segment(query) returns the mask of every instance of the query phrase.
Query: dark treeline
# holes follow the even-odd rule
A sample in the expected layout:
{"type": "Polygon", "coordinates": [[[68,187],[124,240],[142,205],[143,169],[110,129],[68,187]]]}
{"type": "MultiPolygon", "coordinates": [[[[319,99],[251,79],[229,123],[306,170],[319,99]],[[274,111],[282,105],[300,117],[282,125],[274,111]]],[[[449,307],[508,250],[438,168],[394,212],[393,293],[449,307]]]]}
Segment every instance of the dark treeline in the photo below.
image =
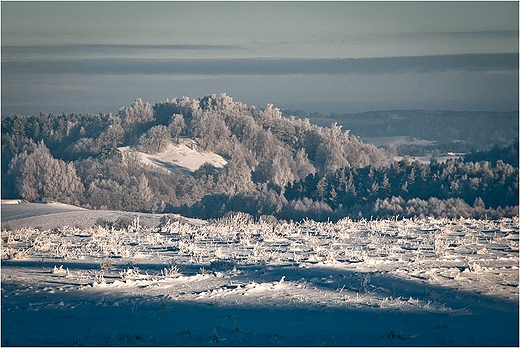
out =
{"type": "Polygon", "coordinates": [[[90,208],[153,212],[173,212],[201,218],[217,218],[233,211],[247,212],[256,218],[267,215],[282,219],[336,219],[344,217],[431,216],[456,216],[496,217],[517,214],[518,196],[518,163],[511,160],[519,146],[487,153],[473,153],[474,159],[444,163],[392,162],[388,153],[360,140],[336,124],[326,127],[317,126],[306,119],[283,117],[281,111],[270,104],[264,108],[248,107],[224,94],[195,99],[181,98],[151,105],[138,99],[129,107],[121,108],[117,114],[60,115],[44,114],[29,116],[10,115],[2,118],[2,198],[22,198],[31,201],[60,201],[90,208]],[[161,170],[143,164],[136,151],[121,152],[119,148],[125,145],[145,153],[157,153],[185,138],[194,139],[200,151],[213,151],[229,162],[220,170],[207,163],[194,172],[161,170]]]}
{"type": "Polygon", "coordinates": [[[495,145],[491,150],[487,151],[470,152],[463,157],[466,162],[473,162],[488,161],[495,165],[499,160],[508,163],[517,168],[519,164],[519,146],[518,142],[516,142],[506,147],[500,147],[495,145]]]}
{"type": "Polygon", "coordinates": [[[454,209],[461,208],[464,213],[459,215],[466,216],[475,215],[467,209],[475,206],[477,216],[485,207],[494,209],[517,206],[518,202],[518,168],[499,160],[494,165],[487,161],[466,163],[460,160],[452,160],[445,163],[432,162],[428,164],[404,161],[392,163],[389,167],[379,168],[368,167],[360,168],[344,168],[324,176],[310,175],[303,181],[289,184],[284,195],[289,201],[302,200],[307,198],[326,203],[332,210],[341,214],[344,210],[351,216],[358,208],[362,215],[370,214],[376,216],[399,213],[406,215],[442,216],[446,214],[441,205],[430,204],[434,202],[459,199],[454,209]],[[404,203],[415,207],[405,212],[401,209],[404,203]],[[411,199],[416,203],[411,205],[411,199]]]}

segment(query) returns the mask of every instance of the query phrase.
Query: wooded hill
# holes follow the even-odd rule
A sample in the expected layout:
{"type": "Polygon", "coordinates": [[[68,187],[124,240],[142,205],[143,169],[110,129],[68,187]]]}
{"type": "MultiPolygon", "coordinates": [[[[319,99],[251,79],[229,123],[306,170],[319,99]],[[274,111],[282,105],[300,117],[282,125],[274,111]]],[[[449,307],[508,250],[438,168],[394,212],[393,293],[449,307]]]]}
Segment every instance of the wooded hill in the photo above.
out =
{"type": "MultiPolygon", "coordinates": [[[[186,97],[151,105],[138,99],[130,106],[121,108],[117,114],[43,114],[28,116],[12,115],[2,118],[2,198],[22,198],[31,201],[57,201],[75,204],[90,208],[154,212],[174,212],[202,218],[219,217],[233,211],[248,212],[256,218],[268,216],[285,219],[299,219],[307,217],[318,219],[336,219],[348,215],[355,218],[381,215],[385,206],[384,215],[400,212],[397,206],[423,205],[422,200],[440,206],[461,206],[459,217],[487,214],[491,217],[517,214],[518,196],[518,167],[500,160],[471,165],[458,161],[433,170],[410,162],[392,163],[389,154],[373,145],[364,143],[336,124],[326,127],[313,124],[307,119],[284,117],[279,109],[270,104],[263,108],[249,107],[222,93],[194,100],[186,97]],[[119,147],[128,146],[145,153],[156,153],[186,138],[194,139],[200,151],[214,152],[228,161],[222,170],[207,163],[193,172],[167,171],[143,164],[136,151],[120,152],[119,147]],[[419,193],[410,187],[421,186],[416,182],[433,183],[419,193]],[[468,189],[440,189],[457,185],[468,189]],[[410,169],[421,180],[410,178],[410,169]],[[444,174],[452,171],[459,173],[455,176],[444,174]],[[391,200],[392,209],[386,204],[384,200],[391,200]]],[[[406,215],[450,215],[451,208],[408,210],[406,215]]]]}

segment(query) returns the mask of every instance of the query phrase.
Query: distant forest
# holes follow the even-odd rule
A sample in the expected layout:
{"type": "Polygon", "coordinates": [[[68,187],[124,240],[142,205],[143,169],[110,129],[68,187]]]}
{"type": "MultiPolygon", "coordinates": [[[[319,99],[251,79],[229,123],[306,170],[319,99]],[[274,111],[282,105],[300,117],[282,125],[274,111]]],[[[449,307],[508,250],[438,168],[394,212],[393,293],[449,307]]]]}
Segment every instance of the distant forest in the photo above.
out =
{"type": "Polygon", "coordinates": [[[348,129],[354,134],[363,138],[391,137],[404,136],[410,138],[417,138],[435,141],[434,145],[425,146],[401,145],[392,150],[398,155],[409,155],[413,154],[418,156],[438,153],[455,152],[470,152],[488,150],[494,145],[501,147],[510,145],[511,141],[518,138],[519,122],[519,111],[501,112],[438,111],[410,110],[378,111],[359,113],[325,115],[317,113],[306,113],[302,111],[295,111],[283,110],[284,115],[295,115],[300,118],[307,117],[314,123],[320,125],[329,125],[334,122],[348,129]]]}
{"type": "MultiPolygon", "coordinates": [[[[318,220],[335,220],[348,216],[354,219],[392,217],[463,217],[496,218],[518,214],[518,141],[501,141],[512,137],[489,127],[486,131],[501,139],[494,148],[468,154],[463,158],[442,163],[432,160],[428,165],[406,160],[395,162],[388,151],[363,142],[336,123],[326,126],[315,125],[307,118],[283,116],[281,110],[269,104],[264,108],[248,107],[224,94],[192,99],[185,97],[151,105],[138,99],[130,106],[121,108],[117,114],[41,114],[32,116],[10,115],[2,118],[2,198],[20,198],[35,202],[58,201],[95,209],[105,209],[182,214],[200,218],[218,218],[234,212],[245,212],[256,218],[299,220],[307,218],[318,220]],[[200,150],[216,152],[229,162],[222,170],[207,163],[194,172],[168,171],[145,165],[139,160],[137,151],[121,153],[120,147],[129,146],[147,153],[156,153],[184,138],[194,139],[200,150]]],[[[415,126],[395,122],[392,127],[415,126]]]]}

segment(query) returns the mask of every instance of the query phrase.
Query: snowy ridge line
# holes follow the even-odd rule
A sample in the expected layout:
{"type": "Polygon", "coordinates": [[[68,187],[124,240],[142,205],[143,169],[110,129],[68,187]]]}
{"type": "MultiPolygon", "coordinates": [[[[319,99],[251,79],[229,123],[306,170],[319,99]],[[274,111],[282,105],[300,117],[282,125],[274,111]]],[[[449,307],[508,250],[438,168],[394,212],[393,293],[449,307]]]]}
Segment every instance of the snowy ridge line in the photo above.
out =
{"type": "Polygon", "coordinates": [[[2,199],[1,202],[2,205],[13,205],[18,204],[29,203],[25,200],[9,199],[2,199]]]}
{"type": "Polygon", "coordinates": [[[63,227],[67,225],[85,229],[100,224],[111,224],[116,223],[125,227],[129,225],[133,219],[140,217],[142,225],[152,228],[160,225],[165,220],[171,219],[193,224],[205,224],[205,221],[198,219],[184,217],[178,214],[157,214],[108,210],[91,210],[75,206],[57,202],[49,203],[31,203],[20,200],[8,200],[6,204],[2,201],[1,219],[2,217],[2,228],[13,229],[27,228],[50,229],[63,227]],[[40,216],[45,216],[44,220],[40,216]]]}

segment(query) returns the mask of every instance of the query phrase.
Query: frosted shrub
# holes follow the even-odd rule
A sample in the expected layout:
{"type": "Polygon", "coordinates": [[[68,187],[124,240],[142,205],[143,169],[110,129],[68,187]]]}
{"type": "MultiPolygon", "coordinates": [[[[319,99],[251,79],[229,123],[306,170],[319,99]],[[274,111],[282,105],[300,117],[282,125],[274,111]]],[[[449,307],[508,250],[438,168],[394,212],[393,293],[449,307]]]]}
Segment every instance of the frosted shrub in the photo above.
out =
{"type": "Polygon", "coordinates": [[[51,241],[49,237],[49,236],[44,233],[41,234],[36,236],[32,244],[32,247],[37,251],[45,252],[50,250],[52,245],[51,241]]]}
{"type": "Polygon", "coordinates": [[[249,214],[241,212],[236,212],[238,213],[233,213],[219,220],[219,224],[235,227],[245,226],[250,225],[254,223],[254,218],[249,214]]]}
{"type": "Polygon", "coordinates": [[[2,231],[2,243],[4,242],[10,244],[10,243],[14,243],[15,241],[11,232],[12,231],[4,231],[6,230],[2,231]]]}
{"type": "Polygon", "coordinates": [[[315,253],[317,257],[323,258],[324,257],[328,254],[327,252],[328,250],[324,247],[320,245],[314,245],[312,246],[314,253],[315,253]]]}
{"type": "Polygon", "coordinates": [[[106,284],[106,281],[104,277],[104,272],[102,271],[98,272],[97,271],[94,277],[94,281],[93,285],[106,284]]]}
{"type": "Polygon", "coordinates": [[[171,263],[167,266],[169,267],[164,267],[161,271],[161,276],[166,277],[175,277],[180,275],[179,269],[180,270],[178,265],[174,263],[171,263]]]}
{"type": "Polygon", "coordinates": [[[232,270],[236,267],[236,263],[234,260],[226,259],[217,259],[219,260],[214,260],[210,262],[210,267],[215,270],[232,270]]]}
{"type": "Polygon", "coordinates": [[[481,273],[482,269],[480,265],[475,262],[470,264],[468,268],[470,272],[475,273],[481,273]]]}
{"type": "Polygon", "coordinates": [[[161,226],[161,232],[172,234],[181,233],[181,231],[185,231],[188,226],[189,228],[189,225],[187,225],[179,221],[172,221],[168,218],[165,223],[161,226]]]}
{"type": "Polygon", "coordinates": [[[165,240],[163,236],[159,234],[155,233],[150,233],[145,235],[142,241],[144,244],[149,245],[158,246],[163,245],[165,244],[165,240]]]}
{"type": "Polygon", "coordinates": [[[9,231],[6,238],[7,239],[7,243],[13,243],[18,242],[25,243],[29,242],[32,235],[40,233],[40,231],[29,227],[30,228],[24,228],[17,230],[13,231],[9,231]]]}
{"type": "Polygon", "coordinates": [[[251,233],[247,233],[249,232],[247,230],[238,235],[238,241],[242,247],[248,247],[252,245],[253,241],[251,233]]]}
{"type": "Polygon", "coordinates": [[[73,236],[80,233],[81,231],[79,228],[75,227],[71,227],[66,225],[62,227],[54,229],[53,232],[55,232],[59,235],[64,236],[73,236]]]}
{"type": "Polygon", "coordinates": [[[128,227],[128,232],[138,232],[142,230],[143,228],[140,224],[140,220],[138,215],[137,217],[133,219],[131,223],[128,227]]]}
{"type": "Polygon", "coordinates": [[[86,246],[93,254],[99,257],[128,257],[132,255],[132,250],[125,240],[125,238],[128,239],[128,235],[120,232],[112,231],[111,233],[107,233],[103,235],[93,235],[91,239],[86,246]]]}
{"type": "Polygon", "coordinates": [[[275,230],[275,234],[279,235],[280,236],[286,237],[294,233],[294,231],[296,228],[295,224],[293,223],[284,223],[280,224],[277,224],[275,230]]]}
{"type": "Polygon", "coordinates": [[[484,246],[484,247],[476,251],[478,252],[475,253],[482,255],[489,254],[489,253],[488,249],[484,246]]]}
{"type": "Polygon", "coordinates": [[[434,249],[435,253],[439,256],[443,256],[446,254],[448,245],[447,243],[439,239],[435,239],[434,244],[434,249]]]}
{"type": "Polygon", "coordinates": [[[68,243],[59,243],[54,249],[54,257],[57,258],[63,258],[65,259],[69,257],[68,243]]]}
{"type": "Polygon", "coordinates": [[[190,256],[194,256],[196,252],[197,248],[194,242],[186,242],[182,240],[181,239],[178,243],[178,249],[183,253],[190,256]]]}
{"type": "Polygon", "coordinates": [[[135,267],[131,268],[129,268],[119,272],[120,277],[123,279],[135,279],[140,277],[140,272],[139,268],[135,267]]]}
{"type": "Polygon", "coordinates": [[[63,269],[63,265],[59,265],[61,266],[59,268],[55,266],[54,267],[52,273],[52,274],[61,277],[66,277],[70,275],[69,268],[63,269]]]}
{"type": "Polygon", "coordinates": [[[26,250],[22,251],[12,248],[6,247],[2,247],[2,259],[13,260],[22,260],[26,258],[26,250]]]}
{"type": "Polygon", "coordinates": [[[326,256],[325,261],[333,263],[337,262],[337,255],[331,251],[329,251],[326,256]]]}
{"type": "Polygon", "coordinates": [[[344,250],[344,254],[345,256],[347,261],[351,263],[359,263],[367,261],[369,257],[367,252],[363,250],[355,249],[346,249],[344,250]]]}
{"type": "Polygon", "coordinates": [[[261,261],[266,261],[262,259],[265,255],[265,254],[261,247],[260,243],[256,243],[253,248],[253,250],[248,253],[247,258],[247,262],[251,264],[255,264],[261,261]]]}
{"type": "Polygon", "coordinates": [[[102,226],[96,225],[98,226],[90,227],[89,229],[90,235],[93,236],[97,236],[106,235],[109,231],[110,230],[102,226]]]}

